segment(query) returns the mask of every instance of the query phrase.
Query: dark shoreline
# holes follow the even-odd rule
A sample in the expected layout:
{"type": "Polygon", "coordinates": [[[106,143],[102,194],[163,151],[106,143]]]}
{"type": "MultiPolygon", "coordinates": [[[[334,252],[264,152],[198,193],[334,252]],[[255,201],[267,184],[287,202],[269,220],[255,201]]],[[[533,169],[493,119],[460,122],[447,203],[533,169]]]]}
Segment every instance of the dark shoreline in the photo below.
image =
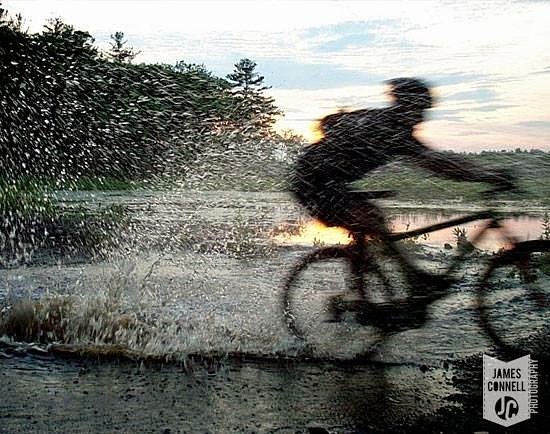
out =
{"type": "MultiPolygon", "coordinates": [[[[481,354],[443,362],[432,366],[377,362],[304,361],[293,359],[258,357],[254,355],[194,356],[183,362],[132,359],[122,355],[60,351],[45,351],[31,345],[25,350],[13,351],[4,343],[0,350],[0,376],[6,391],[0,410],[0,432],[290,432],[349,433],[386,432],[398,433],[421,432],[479,432],[542,433],[547,429],[550,419],[548,412],[550,377],[548,359],[539,359],[539,413],[529,420],[506,429],[482,419],[481,354]],[[65,403],[65,407],[52,407],[53,402],[65,403]],[[74,400],[80,403],[77,411],[74,400]]],[[[510,358],[497,352],[496,356],[505,361],[510,358]]]]}

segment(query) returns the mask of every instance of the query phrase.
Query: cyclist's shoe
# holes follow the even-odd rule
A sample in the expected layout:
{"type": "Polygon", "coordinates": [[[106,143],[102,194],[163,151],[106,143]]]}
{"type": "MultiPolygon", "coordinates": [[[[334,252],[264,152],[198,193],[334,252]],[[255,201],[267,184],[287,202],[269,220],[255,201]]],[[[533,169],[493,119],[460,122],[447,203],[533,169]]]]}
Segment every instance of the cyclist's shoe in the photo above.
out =
{"type": "Polygon", "coordinates": [[[361,309],[362,304],[362,300],[355,299],[351,300],[349,299],[345,299],[343,295],[336,295],[329,298],[327,309],[328,314],[325,322],[333,323],[342,321],[343,314],[347,312],[357,311],[361,309]]]}
{"type": "Polygon", "coordinates": [[[400,302],[377,303],[373,309],[364,309],[358,312],[356,316],[357,322],[362,325],[368,325],[376,327],[386,333],[396,333],[405,330],[422,327],[425,323],[427,318],[426,303],[418,304],[413,302],[404,301],[400,302]]]}
{"type": "Polygon", "coordinates": [[[417,271],[414,276],[409,280],[412,287],[412,299],[436,299],[447,293],[448,288],[453,284],[454,280],[448,277],[436,275],[422,271],[417,271]]]}

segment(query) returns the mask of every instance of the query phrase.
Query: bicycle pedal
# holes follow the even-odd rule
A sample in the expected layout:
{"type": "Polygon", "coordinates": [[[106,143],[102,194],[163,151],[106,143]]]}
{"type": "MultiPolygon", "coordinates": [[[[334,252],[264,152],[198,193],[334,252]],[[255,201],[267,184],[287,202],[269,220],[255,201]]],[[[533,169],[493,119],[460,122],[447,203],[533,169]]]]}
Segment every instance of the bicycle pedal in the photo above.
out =
{"type": "Polygon", "coordinates": [[[338,323],[343,321],[343,315],[347,312],[353,311],[353,305],[354,301],[346,300],[340,295],[337,295],[330,298],[328,302],[327,313],[328,311],[328,318],[323,322],[330,323],[338,323]]]}
{"type": "Polygon", "coordinates": [[[329,324],[335,324],[344,322],[344,313],[346,312],[329,312],[323,321],[324,323],[329,324]]]}

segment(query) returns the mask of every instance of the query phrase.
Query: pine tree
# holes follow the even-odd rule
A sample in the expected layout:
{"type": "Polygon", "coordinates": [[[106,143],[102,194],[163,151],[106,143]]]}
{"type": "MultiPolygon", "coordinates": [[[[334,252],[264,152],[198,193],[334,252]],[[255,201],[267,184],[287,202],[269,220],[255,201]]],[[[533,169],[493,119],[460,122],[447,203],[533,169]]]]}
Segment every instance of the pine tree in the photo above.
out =
{"type": "Polygon", "coordinates": [[[124,32],[116,32],[110,36],[112,41],[110,44],[112,49],[106,55],[115,62],[124,63],[131,63],[134,59],[140,52],[135,50],[131,47],[125,47],[128,41],[124,39],[124,32]]]}
{"type": "Polygon", "coordinates": [[[275,106],[273,98],[264,95],[263,92],[271,87],[262,85],[265,78],[255,71],[257,63],[247,58],[244,58],[234,65],[236,70],[226,76],[229,81],[235,98],[236,104],[234,111],[236,125],[243,129],[252,129],[262,132],[267,132],[273,124],[277,115],[281,114],[280,110],[275,106]]]}
{"type": "Polygon", "coordinates": [[[235,65],[235,69],[233,73],[227,75],[228,80],[232,83],[233,88],[244,95],[248,95],[254,91],[259,92],[269,89],[269,87],[261,86],[265,78],[253,70],[257,67],[257,63],[247,58],[243,58],[235,65]]]}

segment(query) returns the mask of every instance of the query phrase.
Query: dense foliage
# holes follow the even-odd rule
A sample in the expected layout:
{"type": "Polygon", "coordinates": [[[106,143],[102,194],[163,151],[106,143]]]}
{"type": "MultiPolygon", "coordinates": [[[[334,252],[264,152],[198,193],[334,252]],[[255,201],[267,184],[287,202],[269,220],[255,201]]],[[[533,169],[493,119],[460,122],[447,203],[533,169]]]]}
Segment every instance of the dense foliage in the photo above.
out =
{"type": "Polygon", "coordinates": [[[237,64],[235,74],[242,72],[237,66],[247,62],[244,79],[254,78],[242,88],[240,79],[234,82],[215,76],[203,67],[180,62],[175,65],[131,64],[136,52],[127,46],[122,31],[112,34],[111,50],[107,53],[100,53],[90,35],[56,19],[49,22],[41,33],[29,34],[23,30],[21,19],[8,19],[4,10],[0,16],[0,171],[4,178],[14,179],[22,176],[64,180],[86,177],[106,177],[139,180],[176,171],[208,147],[219,146],[223,149],[226,141],[235,139],[235,132],[245,131],[248,139],[265,139],[278,112],[271,99],[263,95],[262,78],[254,71],[255,63],[246,59],[237,64]]]}
{"type": "MultiPolygon", "coordinates": [[[[279,112],[264,92],[263,78],[255,70],[256,64],[246,58],[236,64],[234,74],[227,79],[215,76],[203,66],[179,61],[175,65],[157,64],[132,64],[138,52],[129,46],[122,32],[113,32],[109,52],[100,52],[91,35],[57,19],[50,20],[38,34],[25,31],[23,17],[11,18],[0,6],[0,266],[26,260],[38,246],[48,246],[54,250],[82,253],[88,249],[96,253],[110,240],[115,228],[124,224],[124,210],[107,209],[100,212],[63,210],[56,202],[53,190],[68,189],[123,189],[149,182],[162,187],[166,182],[183,181],[192,187],[194,180],[203,181],[208,173],[207,185],[217,185],[231,168],[250,166],[261,167],[272,158],[274,144],[279,140],[272,130],[273,123],[279,112]]],[[[258,178],[258,170],[247,171],[250,182],[258,178]]],[[[244,181],[247,174],[240,173],[235,180],[244,181]]]]}

